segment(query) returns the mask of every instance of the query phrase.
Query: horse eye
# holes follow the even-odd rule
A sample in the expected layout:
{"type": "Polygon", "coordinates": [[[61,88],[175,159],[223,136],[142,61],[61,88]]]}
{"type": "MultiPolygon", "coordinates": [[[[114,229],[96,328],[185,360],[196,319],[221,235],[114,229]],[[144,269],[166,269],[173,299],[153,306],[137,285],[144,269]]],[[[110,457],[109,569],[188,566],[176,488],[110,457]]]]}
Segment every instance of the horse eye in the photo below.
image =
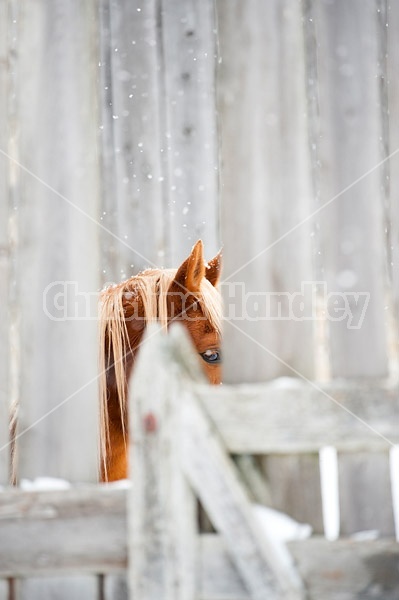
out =
{"type": "Polygon", "coordinates": [[[201,357],[202,357],[204,361],[210,364],[216,364],[221,362],[221,354],[219,350],[213,350],[209,349],[202,353],[201,352],[201,357]]]}

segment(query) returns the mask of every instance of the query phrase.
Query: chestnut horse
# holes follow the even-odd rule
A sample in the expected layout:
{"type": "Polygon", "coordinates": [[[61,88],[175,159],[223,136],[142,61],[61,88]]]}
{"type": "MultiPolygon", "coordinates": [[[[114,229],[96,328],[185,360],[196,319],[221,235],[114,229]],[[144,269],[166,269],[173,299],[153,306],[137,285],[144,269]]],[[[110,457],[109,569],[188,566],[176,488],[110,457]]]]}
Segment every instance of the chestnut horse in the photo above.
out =
{"type": "Polygon", "coordinates": [[[165,331],[172,321],[180,320],[184,323],[201,358],[205,373],[212,384],[220,383],[221,375],[220,362],[221,300],[217,285],[219,279],[221,258],[220,253],[206,265],[203,256],[203,245],[200,239],[194,246],[189,256],[178,269],[149,269],[117,285],[103,290],[100,300],[100,366],[101,370],[100,399],[101,481],[111,481],[126,478],[128,474],[127,455],[127,387],[147,322],[159,321],[165,331]]]}

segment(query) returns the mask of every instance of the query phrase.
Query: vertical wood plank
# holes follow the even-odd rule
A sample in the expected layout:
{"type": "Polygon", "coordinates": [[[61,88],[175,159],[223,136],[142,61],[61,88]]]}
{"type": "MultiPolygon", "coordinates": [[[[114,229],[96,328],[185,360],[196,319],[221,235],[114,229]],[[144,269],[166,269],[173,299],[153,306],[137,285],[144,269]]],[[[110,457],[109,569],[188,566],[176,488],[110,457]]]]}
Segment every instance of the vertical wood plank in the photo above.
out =
{"type": "MultiPolygon", "coordinates": [[[[9,287],[10,249],[8,223],[9,212],[8,173],[8,159],[1,153],[0,158],[0,292],[0,434],[0,449],[8,443],[9,387],[9,373],[10,367],[9,354],[10,350],[9,327],[9,287]]],[[[7,153],[9,136],[8,127],[9,78],[8,57],[8,38],[7,34],[8,16],[8,3],[4,0],[0,0],[0,150],[7,153]]],[[[0,451],[0,485],[7,484],[9,475],[9,448],[0,451]]]]}
{"type": "MultiPolygon", "coordinates": [[[[42,475],[62,477],[72,481],[97,481],[97,371],[96,292],[99,286],[98,237],[98,191],[96,91],[96,2],[19,2],[17,33],[16,87],[18,104],[18,165],[15,169],[19,244],[16,277],[21,358],[20,367],[20,409],[18,427],[18,476],[32,479],[42,475]],[[87,300],[81,293],[91,294],[87,300]]],[[[39,600],[81,598],[97,600],[97,577],[90,576],[44,580],[27,579],[16,583],[16,597],[20,600],[39,600]]]]}
{"type": "Polygon", "coordinates": [[[98,35],[98,52],[99,56],[98,87],[97,91],[99,108],[99,137],[98,148],[101,173],[99,193],[100,197],[100,221],[104,228],[100,230],[100,244],[101,248],[100,259],[102,284],[119,281],[121,267],[119,263],[120,257],[118,239],[114,238],[109,231],[118,236],[117,219],[117,212],[115,204],[115,159],[113,135],[112,102],[112,62],[111,11],[110,0],[101,0],[99,4],[98,19],[99,28],[98,35]]]}
{"type": "Polygon", "coordinates": [[[0,600],[9,600],[9,582],[6,580],[4,580],[0,579],[0,600]]]}
{"type": "MultiPolygon", "coordinates": [[[[318,129],[313,141],[316,147],[313,166],[320,188],[316,191],[320,206],[328,204],[315,218],[321,237],[322,262],[328,293],[336,293],[327,305],[331,371],[332,377],[365,378],[382,378],[388,374],[386,304],[386,253],[384,233],[384,214],[386,165],[381,162],[385,155],[384,91],[381,80],[384,40],[386,28],[380,13],[382,3],[375,1],[366,4],[356,0],[350,3],[339,0],[333,4],[324,1],[307,3],[316,38],[314,45],[318,96],[317,114],[311,113],[310,118],[317,119],[318,129]],[[369,293],[369,304],[355,301],[357,291],[369,293]],[[338,312],[334,313],[334,308],[350,310],[351,323],[338,312]]],[[[387,459],[378,454],[339,455],[341,533],[345,534],[360,529],[376,528],[387,533],[393,531],[392,510],[388,484],[387,459]]]]}
{"type": "Polygon", "coordinates": [[[224,250],[224,279],[231,283],[244,282],[246,291],[252,293],[297,294],[296,319],[290,317],[289,296],[269,296],[271,307],[269,312],[264,300],[259,299],[259,312],[254,305],[255,297],[246,303],[248,310],[244,316],[238,288],[226,287],[224,296],[227,320],[225,327],[225,377],[229,382],[266,380],[284,374],[293,375],[292,367],[309,378],[314,373],[313,334],[312,322],[300,319],[309,315],[311,297],[299,298],[302,282],[312,280],[311,228],[309,222],[290,232],[311,210],[311,183],[307,133],[304,48],[301,7],[299,2],[283,1],[261,2],[253,0],[244,4],[238,1],[217,2],[221,62],[218,78],[218,107],[222,147],[221,152],[222,174],[222,219],[224,250]],[[282,304],[281,318],[277,313],[280,300],[282,304]],[[270,317],[260,321],[259,313],[270,317]],[[239,315],[228,314],[230,310],[237,310],[239,315]],[[298,308],[303,300],[305,309],[298,308]]]}
{"type": "Polygon", "coordinates": [[[169,2],[163,4],[154,0],[129,2],[123,0],[108,2],[104,0],[102,7],[102,20],[105,30],[101,35],[102,148],[101,153],[104,167],[103,192],[103,223],[120,239],[108,241],[113,263],[110,273],[105,273],[105,279],[121,278],[149,266],[176,266],[185,258],[194,242],[201,236],[205,243],[207,255],[212,256],[219,248],[219,227],[216,115],[214,86],[215,44],[214,10],[212,2],[195,3],[169,2]]]}
{"type": "MultiPolygon", "coordinates": [[[[312,212],[312,185],[308,137],[304,35],[302,23],[301,3],[289,1],[279,2],[217,2],[221,61],[218,78],[219,114],[221,138],[223,240],[224,244],[224,279],[228,279],[224,289],[225,312],[228,320],[224,327],[225,353],[225,378],[230,382],[263,380],[282,375],[313,377],[315,373],[315,330],[312,321],[302,319],[311,316],[312,288],[313,270],[313,234],[311,221],[294,228],[312,212]],[[268,316],[268,320],[258,320],[256,310],[251,311],[252,301],[247,302],[248,313],[240,314],[245,320],[230,317],[230,308],[243,312],[244,303],[240,304],[240,290],[233,287],[233,282],[244,283],[246,291],[255,294],[269,294],[270,308],[259,299],[261,316],[268,316]],[[283,319],[279,318],[278,306],[281,301],[283,319]],[[288,304],[293,300],[293,311],[288,304]]],[[[269,457],[267,463],[271,473],[285,473],[285,481],[273,479],[279,509],[292,515],[292,495],[283,493],[281,486],[295,493],[296,517],[310,516],[308,520],[317,528],[320,523],[320,506],[309,516],[308,499],[297,486],[299,482],[292,466],[292,459],[302,475],[307,474],[306,489],[319,489],[318,467],[310,472],[309,463],[313,464],[313,457],[288,457],[269,457]]]]}
{"type": "Polygon", "coordinates": [[[393,302],[391,309],[393,326],[391,330],[391,342],[392,346],[391,355],[396,362],[396,368],[398,368],[399,337],[397,324],[399,320],[399,274],[398,270],[399,260],[399,205],[397,201],[399,190],[399,83],[397,75],[399,67],[399,41],[397,33],[399,29],[399,7],[397,3],[389,3],[387,13],[383,14],[384,20],[381,27],[385,25],[386,41],[382,46],[386,52],[386,56],[381,56],[385,63],[385,70],[383,74],[385,78],[385,88],[386,92],[384,109],[387,121],[388,139],[384,140],[386,144],[386,153],[392,155],[387,164],[388,168],[386,174],[389,178],[387,183],[388,193],[387,212],[386,216],[388,231],[388,246],[387,250],[388,262],[388,271],[390,275],[391,291],[393,302]]]}
{"type": "Polygon", "coordinates": [[[394,522],[389,469],[389,453],[375,453],[365,452],[357,454],[353,457],[343,457],[344,460],[339,460],[339,472],[341,516],[341,531],[344,535],[366,530],[378,530],[381,536],[392,536],[394,531],[394,522]]]}
{"type": "Polygon", "coordinates": [[[322,503],[321,498],[318,455],[298,455],[286,456],[271,455],[262,458],[262,465],[269,484],[271,495],[271,506],[277,510],[284,512],[300,522],[308,523],[312,526],[314,533],[323,533],[322,503]]]}
{"type": "Polygon", "coordinates": [[[186,257],[196,240],[202,237],[208,257],[215,255],[219,249],[218,167],[215,90],[216,40],[214,1],[204,0],[200,3],[193,1],[170,0],[162,2],[162,34],[164,65],[165,107],[165,133],[167,145],[167,199],[169,260],[171,265],[176,266],[186,257]]]}
{"type": "Polygon", "coordinates": [[[103,594],[104,596],[102,600],[129,600],[127,575],[124,573],[119,575],[109,575],[104,577],[104,585],[103,594]]]}
{"type": "Polygon", "coordinates": [[[353,322],[349,328],[347,318],[341,319],[343,300],[337,297],[331,298],[329,309],[331,317],[329,325],[332,376],[347,377],[384,377],[387,373],[387,342],[384,309],[384,273],[383,168],[378,166],[382,159],[382,114],[380,86],[379,23],[376,1],[365,3],[357,0],[349,3],[340,0],[333,5],[325,0],[314,4],[316,24],[320,123],[318,146],[318,157],[321,173],[321,204],[331,202],[316,217],[322,231],[325,277],[329,292],[353,295],[347,296],[353,322]],[[356,303],[353,293],[366,291],[370,296],[363,321],[359,320],[365,303],[356,303]],[[338,310],[334,315],[334,305],[338,310]]]}
{"type": "Polygon", "coordinates": [[[96,150],[95,76],[93,69],[95,13],[94,3],[40,3],[22,3],[19,22],[18,98],[19,102],[19,189],[18,224],[20,239],[18,270],[19,307],[21,323],[21,409],[19,432],[27,430],[18,441],[20,451],[19,476],[31,478],[41,475],[64,477],[71,480],[95,481],[97,476],[96,419],[97,390],[96,379],[96,291],[98,287],[97,165],[96,150]],[[85,292],[92,295],[89,302],[78,294],[85,292]],[[56,294],[60,294],[57,305],[56,294]]]}
{"type": "Polygon", "coordinates": [[[196,501],[179,467],[180,438],[182,429],[174,403],[179,401],[176,370],[172,366],[169,349],[160,328],[154,326],[148,328],[146,339],[141,348],[132,382],[130,451],[131,477],[133,482],[128,505],[129,533],[128,545],[129,551],[129,590],[132,597],[141,599],[166,598],[186,600],[194,599],[196,594],[197,537],[196,524],[196,501]],[[157,370],[154,378],[154,364],[157,370]]]}
{"type": "Polygon", "coordinates": [[[110,190],[109,209],[102,222],[117,226],[114,232],[121,240],[108,240],[117,252],[120,272],[116,276],[122,278],[147,267],[162,264],[165,251],[164,228],[162,153],[164,141],[160,108],[162,93],[160,86],[160,72],[162,68],[158,16],[156,0],[142,1],[115,0],[109,3],[109,21],[110,35],[109,40],[103,39],[103,44],[110,44],[108,56],[111,62],[110,90],[103,90],[103,126],[111,130],[112,148],[106,147],[105,152],[113,152],[115,161],[114,188],[110,190]]]}

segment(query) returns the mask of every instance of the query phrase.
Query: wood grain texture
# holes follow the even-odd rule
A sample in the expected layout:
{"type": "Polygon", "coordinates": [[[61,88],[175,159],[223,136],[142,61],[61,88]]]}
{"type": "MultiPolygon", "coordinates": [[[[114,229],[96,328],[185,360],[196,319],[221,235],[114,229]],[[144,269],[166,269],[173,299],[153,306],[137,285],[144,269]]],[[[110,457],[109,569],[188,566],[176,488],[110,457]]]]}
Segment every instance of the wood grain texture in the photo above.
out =
{"type": "Polygon", "coordinates": [[[360,322],[362,307],[354,302],[354,296],[349,302],[353,322],[350,328],[346,319],[340,318],[343,298],[330,297],[326,307],[333,319],[329,320],[331,371],[332,376],[353,378],[360,377],[378,378],[387,375],[387,337],[384,309],[385,304],[384,291],[385,278],[384,223],[384,170],[380,164],[383,159],[382,137],[383,133],[382,102],[379,78],[380,68],[378,3],[374,1],[365,4],[359,0],[349,4],[341,0],[332,5],[327,1],[313,3],[313,14],[317,35],[316,61],[319,67],[317,77],[319,109],[319,126],[315,169],[320,171],[320,206],[327,205],[315,216],[321,230],[324,273],[328,292],[348,295],[354,292],[368,292],[370,297],[364,317],[360,322]],[[335,305],[338,312],[332,313],[335,305]]]}
{"type": "Polygon", "coordinates": [[[259,454],[301,452],[316,452],[325,445],[332,445],[343,451],[386,449],[391,445],[398,442],[398,395],[396,387],[371,387],[366,384],[320,384],[319,390],[305,383],[295,382],[284,385],[278,383],[253,386],[223,386],[219,388],[201,388],[197,391],[211,418],[215,423],[223,440],[230,452],[259,454]]]}
{"type": "MultiPolygon", "coordinates": [[[[183,566],[182,557],[193,556],[190,539],[182,528],[185,503],[180,500],[178,476],[183,483],[183,473],[207,511],[214,525],[222,533],[235,564],[254,598],[264,598],[266,593],[277,599],[281,590],[290,598],[301,598],[298,580],[282,559],[273,553],[273,544],[266,533],[260,535],[247,497],[234,466],[214,434],[195,397],[189,392],[187,383],[201,377],[199,361],[183,328],[175,326],[166,337],[158,330],[150,329],[132,381],[133,449],[131,457],[133,473],[131,552],[135,559],[130,577],[131,592],[145,598],[157,598],[162,593],[172,598],[188,585],[183,579],[193,575],[188,564],[183,572],[178,566],[183,566]],[[155,361],[158,366],[157,376],[149,374],[155,361]],[[175,515],[180,515],[181,524],[177,529],[175,515]],[[171,543],[175,549],[171,557],[168,552],[171,543]]],[[[195,584],[189,591],[195,594],[195,584]]],[[[187,590],[182,597],[188,598],[187,590]]]]}
{"type": "Polygon", "coordinates": [[[215,527],[222,535],[232,559],[248,590],[253,598],[279,598],[283,595],[288,598],[301,598],[300,584],[295,573],[289,570],[277,554],[267,531],[260,533],[254,518],[246,491],[240,484],[239,475],[230,459],[212,430],[198,404],[191,398],[189,393],[184,393],[183,420],[186,433],[181,453],[183,469],[192,486],[204,505],[208,515],[215,527]]]}
{"type": "Polygon", "coordinates": [[[126,568],[126,491],[101,486],[97,487],[92,486],[60,491],[32,492],[11,491],[0,494],[0,576],[30,576],[79,573],[84,574],[110,572],[126,568]]]}
{"type": "Polygon", "coordinates": [[[118,574],[108,575],[104,576],[103,587],[104,600],[129,600],[128,589],[127,573],[125,572],[118,574]]]}
{"type": "Polygon", "coordinates": [[[219,250],[219,222],[216,119],[214,85],[215,39],[212,2],[146,2],[104,1],[101,6],[101,21],[103,28],[100,34],[101,161],[104,168],[102,180],[102,222],[114,235],[104,234],[105,281],[118,280],[149,266],[176,267],[188,254],[195,241],[201,237],[205,244],[209,259],[219,250]]]}
{"type": "Polygon", "coordinates": [[[399,81],[397,75],[399,64],[399,48],[398,37],[395,33],[399,27],[399,8],[396,3],[388,4],[387,11],[384,11],[384,3],[381,8],[380,30],[381,44],[381,64],[384,99],[383,107],[385,120],[384,149],[386,156],[392,155],[386,164],[385,172],[386,182],[385,186],[386,198],[385,212],[387,233],[387,268],[391,285],[390,292],[391,300],[389,304],[390,320],[393,325],[391,332],[391,355],[398,364],[398,354],[397,347],[398,331],[397,324],[399,317],[399,276],[398,272],[399,256],[399,208],[397,200],[399,192],[399,179],[398,175],[399,159],[399,81]]]}
{"type": "MultiPolygon", "coordinates": [[[[397,574],[398,546],[393,540],[357,541],[346,539],[336,542],[327,542],[322,538],[316,537],[309,540],[287,543],[306,584],[307,596],[308,600],[353,600],[354,598],[386,600],[393,600],[397,597],[399,583],[397,574]]],[[[234,570],[221,536],[208,534],[201,537],[202,557],[202,599],[222,598],[228,600],[247,600],[249,596],[234,570]]]]}
{"type": "MultiPolygon", "coordinates": [[[[300,3],[285,1],[259,2],[255,0],[244,4],[238,1],[217,2],[221,65],[218,69],[218,115],[221,140],[221,161],[222,233],[224,248],[224,294],[226,320],[224,329],[225,349],[225,380],[232,383],[262,381],[284,374],[292,375],[292,367],[310,378],[314,373],[313,328],[311,321],[291,318],[287,294],[297,293],[298,306],[302,282],[312,280],[312,250],[309,221],[294,229],[311,211],[311,181],[306,112],[304,44],[300,3]],[[251,295],[242,300],[241,288],[232,284],[244,285],[244,292],[251,295]]],[[[304,313],[310,311],[310,298],[304,297],[304,313]]]]}
{"type": "Polygon", "coordinates": [[[197,525],[196,500],[179,466],[180,439],[183,431],[176,405],[180,399],[178,373],[172,360],[169,337],[164,335],[159,326],[149,327],[137,361],[131,386],[132,396],[130,409],[131,425],[131,437],[130,459],[133,488],[129,500],[129,553],[132,558],[129,568],[129,591],[132,596],[145,600],[154,600],[158,598],[190,600],[195,598],[196,582],[197,541],[196,536],[197,525]]]}
{"type": "Polygon", "coordinates": [[[100,208],[100,221],[104,228],[100,230],[99,234],[101,249],[101,284],[119,281],[122,267],[120,261],[121,257],[119,247],[115,191],[116,187],[114,140],[113,105],[112,55],[113,49],[111,30],[111,0],[100,0],[98,10],[98,22],[99,26],[98,39],[98,54],[99,62],[97,95],[98,99],[99,125],[98,156],[101,169],[101,175],[99,188],[100,208]]]}
{"type": "MultiPolygon", "coordinates": [[[[9,235],[9,214],[10,206],[9,183],[9,163],[7,157],[1,154],[0,159],[0,294],[0,439],[0,448],[8,443],[8,421],[10,394],[10,337],[9,324],[10,312],[9,301],[10,265],[11,251],[9,235]]],[[[8,129],[9,73],[8,38],[7,34],[8,24],[8,3],[4,0],[0,2],[0,150],[8,153],[9,134],[8,129]]],[[[7,448],[0,452],[0,484],[7,484],[9,477],[9,452],[7,448]]]]}
{"type": "Polygon", "coordinates": [[[112,249],[118,268],[117,272],[106,274],[108,282],[114,278],[118,281],[150,266],[162,266],[165,251],[164,224],[162,151],[165,143],[161,110],[163,91],[160,80],[162,65],[158,23],[157,2],[153,0],[147,2],[119,0],[109,3],[108,22],[100,40],[103,51],[102,71],[109,71],[104,79],[107,89],[102,90],[102,124],[103,128],[102,152],[107,164],[113,163],[113,183],[104,181],[104,224],[110,227],[116,237],[105,239],[105,247],[112,249]]]}
{"type": "Polygon", "coordinates": [[[97,127],[95,105],[95,3],[22,2],[18,18],[18,77],[17,81],[19,138],[18,143],[20,166],[17,170],[19,247],[16,279],[18,308],[20,319],[20,413],[18,433],[27,432],[18,439],[19,458],[18,477],[57,476],[73,481],[97,481],[97,369],[96,294],[99,285],[98,238],[98,177],[96,147],[97,127]],[[90,294],[89,301],[82,297],[82,293],[90,294]]]}
{"type": "MultiPolygon", "coordinates": [[[[389,295],[386,290],[387,278],[386,218],[387,166],[383,161],[386,155],[386,128],[384,84],[382,80],[386,26],[381,12],[385,5],[377,1],[366,4],[356,1],[349,4],[338,0],[333,6],[327,1],[311,3],[314,9],[312,14],[317,35],[316,59],[318,64],[317,81],[319,109],[319,124],[315,170],[319,171],[320,205],[329,204],[317,216],[322,239],[322,260],[327,290],[339,294],[325,303],[330,315],[334,304],[339,309],[343,306],[344,294],[348,298],[353,321],[351,328],[346,319],[339,319],[339,312],[328,323],[331,371],[332,377],[361,378],[380,378],[388,374],[389,334],[392,324],[388,319],[389,295]],[[361,322],[361,311],[354,301],[353,292],[367,292],[370,298],[361,322]]],[[[392,519],[391,498],[386,493],[386,476],[382,488],[385,493],[371,483],[372,477],[380,479],[386,470],[380,470],[380,457],[372,454],[340,457],[340,481],[345,486],[356,481],[355,487],[350,491],[340,485],[342,505],[341,524],[345,532],[358,528],[368,527],[366,515],[389,514],[388,521],[392,519]],[[376,470],[372,476],[370,471],[372,463],[376,470]]],[[[388,525],[377,519],[381,528],[387,530],[388,525]]]]}
{"type": "Polygon", "coordinates": [[[319,538],[315,538],[304,542],[293,542],[289,543],[290,550],[294,555],[300,571],[307,583],[308,600],[337,600],[351,600],[355,598],[386,600],[394,600],[399,594],[399,581],[397,568],[398,556],[398,544],[390,540],[356,541],[345,539],[332,543],[319,538]]]}
{"type": "Polygon", "coordinates": [[[53,600],[64,600],[64,598],[73,598],[73,600],[86,600],[90,598],[97,600],[98,596],[98,582],[97,578],[91,576],[83,577],[85,576],[74,577],[72,576],[67,578],[62,577],[42,578],[31,578],[17,581],[15,587],[15,593],[18,600],[26,600],[46,598],[53,600]]]}
{"type": "Polygon", "coordinates": [[[0,600],[9,600],[9,582],[6,580],[0,580],[0,600]]]}
{"type": "Polygon", "coordinates": [[[394,525],[391,488],[389,468],[389,457],[388,452],[362,452],[350,457],[350,462],[340,457],[338,462],[339,468],[340,507],[341,517],[341,533],[346,535],[361,531],[373,529],[379,531],[381,536],[392,536],[394,531],[394,525]]]}
{"type": "MultiPolygon", "coordinates": [[[[127,490],[102,486],[56,492],[12,492],[0,494],[1,541],[0,548],[0,575],[34,573],[49,577],[68,572],[94,572],[115,573],[112,577],[114,581],[123,579],[122,573],[116,576],[115,570],[123,570],[127,565],[126,522],[127,490]],[[42,534],[31,538],[30,532],[41,523],[42,534]],[[28,533],[26,537],[17,534],[18,529],[28,533]],[[66,540],[61,549],[59,539],[66,540]],[[77,546],[81,554],[77,557],[77,546]],[[7,538],[7,548],[3,545],[7,538]]],[[[337,596],[350,599],[356,596],[394,600],[398,592],[397,568],[398,546],[393,540],[355,541],[346,538],[336,542],[327,542],[321,538],[316,537],[302,542],[292,542],[288,544],[305,583],[310,600],[336,600],[337,596]]],[[[210,600],[222,597],[228,600],[247,600],[249,596],[231,561],[230,551],[222,537],[216,534],[201,535],[198,542],[198,582],[201,599],[210,600]]],[[[49,581],[53,594],[58,593],[62,588],[56,586],[57,580],[49,581]]],[[[40,589],[41,584],[36,577],[32,581],[30,589],[40,589]]],[[[121,583],[119,599],[125,599],[121,583]]]]}
{"type": "MultiPolygon", "coordinates": [[[[18,477],[57,476],[73,481],[97,481],[97,372],[96,293],[99,287],[98,232],[98,189],[96,91],[96,46],[94,34],[96,27],[96,3],[20,2],[17,20],[17,38],[16,80],[18,137],[16,179],[17,196],[18,259],[15,274],[20,346],[19,389],[20,407],[18,425],[18,477]]],[[[88,600],[96,600],[98,582],[94,576],[56,582],[57,598],[66,600],[77,592],[88,600]]],[[[16,585],[16,593],[19,600],[51,600],[55,592],[52,582],[25,581],[16,585]]],[[[30,532],[34,536],[40,536],[40,530],[30,532]]]]}
{"type": "Polygon", "coordinates": [[[201,550],[200,557],[200,598],[222,598],[228,600],[249,600],[250,596],[229,555],[225,542],[221,536],[217,534],[206,534],[201,536],[200,541],[200,546],[201,550]]]}
{"type": "Polygon", "coordinates": [[[268,481],[271,492],[271,506],[276,509],[289,515],[299,522],[311,524],[314,533],[323,533],[322,504],[319,471],[319,459],[318,454],[270,455],[262,457],[263,468],[268,481]]]}
{"type": "Polygon", "coordinates": [[[218,148],[215,93],[216,35],[215,9],[213,0],[204,0],[199,3],[192,0],[168,0],[162,2],[162,40],[164,67],[164,81],[165,101],[164,106],[167,167],[167,179],[168,251],[170,264],[175,267],[184,259],[197,239],[202,238],[209,259],[217,253],[220,247],[219,230],[218,176],[218,148]]]}

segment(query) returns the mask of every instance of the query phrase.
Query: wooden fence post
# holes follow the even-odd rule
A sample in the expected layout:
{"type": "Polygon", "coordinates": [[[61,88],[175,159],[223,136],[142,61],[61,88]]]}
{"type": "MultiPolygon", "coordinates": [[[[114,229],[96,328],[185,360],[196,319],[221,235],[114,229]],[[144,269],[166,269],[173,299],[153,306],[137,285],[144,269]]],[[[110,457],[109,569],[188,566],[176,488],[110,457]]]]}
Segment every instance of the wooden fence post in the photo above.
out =
{"type": "Polygon", "coordinates": [[[196,504],[195,499],[178,465],[178,446],[181,428],[178,422],[179,416],[174,406],[178,389],[175,367],[170,359],[170,349],[166,337],[157,326],[149,327],[138,359],[132,384],[130,415],[131,429],[130,453],[133,487],[130,496],[128,514],[130,533],[128,543],[130,560],[129,571],[129,582],[131,597],[135,600],[194,600],[196,584],[195,577],[197,547],[196,526],[196,504]]]}

